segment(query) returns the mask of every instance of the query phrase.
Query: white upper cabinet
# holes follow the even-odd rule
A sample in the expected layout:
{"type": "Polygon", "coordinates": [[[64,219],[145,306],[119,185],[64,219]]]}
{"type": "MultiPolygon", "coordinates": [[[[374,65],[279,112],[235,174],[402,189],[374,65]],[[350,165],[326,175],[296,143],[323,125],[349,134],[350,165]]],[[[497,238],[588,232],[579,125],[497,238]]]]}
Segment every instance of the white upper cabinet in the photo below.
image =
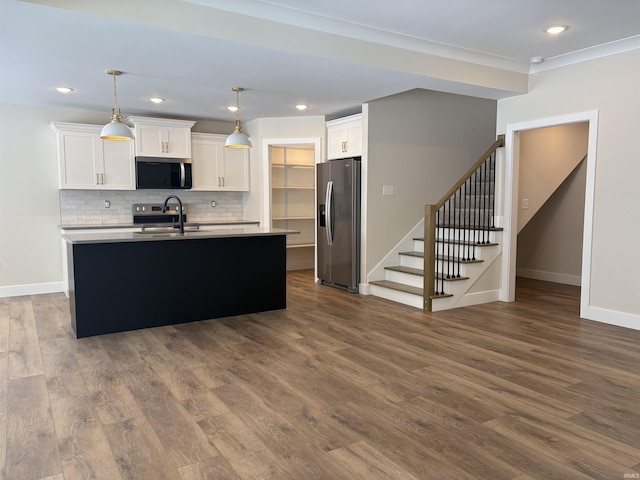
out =
{"type": "Polygon", "coordinates": [[[103,140],[99,137],[102,126],[55,122],[51,124],[57,136],[59,183],[59,189],[130,190],[135,190],[135,185],[134,141],[115,141],[103,140]]]}
{"type": "Polygon", "coordinates": [[[134,130],[135,142],[135,155],[147,157],[190,158],[192,154],[191,145],[191,129],[195,122],[191,121],[174,120],[144,117],[137,117],[133,116],[127,118],[124,122],[134,130]]]}
{"type": "Polygon", "coordinates": [[[327,132],[327,159],[333,159],[362,155],[363,132],[362,127],[362,115],[358,114],[326,122],[327,132]]]}
{"type": "Polygon", "coordinates": [[[249,149],[230,149],[224,147],[226,135],[194,133],[191,137],[193,178],[192,190],[211,191],[249,191],[249,149]]]}

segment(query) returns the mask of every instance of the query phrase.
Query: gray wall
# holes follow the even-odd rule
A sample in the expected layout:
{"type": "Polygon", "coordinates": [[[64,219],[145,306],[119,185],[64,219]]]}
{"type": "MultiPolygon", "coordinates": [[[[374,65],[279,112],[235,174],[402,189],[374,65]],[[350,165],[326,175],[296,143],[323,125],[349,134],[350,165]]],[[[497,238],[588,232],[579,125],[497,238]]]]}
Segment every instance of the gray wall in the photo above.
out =
{"type": "Polygon", "coordinates": [[[517,242],[517,274],[521,276],[577,285],[580,284],[582,257],[586,176],[586,161],[582,161],[545,203],[518,235],[517,242]]]}
{"type": "Polygon", "coordinates": [[[424,204],[437,202],[460,177],[495,140],[496,110],[496,101],[439,92],[418,89],[369,102],[368,159],[367,267],[370,272],[384,257],[424,216],[424,204]],[[391,185],[394,189],[394,196],[382,196],[383,185],[391,185]]]}

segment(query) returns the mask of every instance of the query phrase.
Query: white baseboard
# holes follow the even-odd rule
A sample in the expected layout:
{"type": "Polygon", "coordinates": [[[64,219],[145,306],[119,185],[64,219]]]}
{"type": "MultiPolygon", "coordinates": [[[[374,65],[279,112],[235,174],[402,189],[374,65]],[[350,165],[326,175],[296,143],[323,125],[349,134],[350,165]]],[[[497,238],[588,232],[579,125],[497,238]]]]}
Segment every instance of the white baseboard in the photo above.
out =
{"type": "Polygon", "coordinates": [[[517,268],[516,272],[516,276],[533,279],[546,281],[576,286],[581,286],[581,277],[577,275],[571,275],[560,273],[521,268],[517,268]]]}
{"type": "Polygon", "coordinates": [[[582,318],[595,321],[636,330],[640,330],[640,315],[629,313],[616,311],[592,306],[589,306],[581,310],[580,314],[582,318]]]}
{"type": "Polygon", "coordinates": [[[65,282],[52,282],[50,283],[45,283],[21,285],[4,286],[0,288],[0,297],[7,297],[31,295],[64,292],[65,290],[65,282]]]}

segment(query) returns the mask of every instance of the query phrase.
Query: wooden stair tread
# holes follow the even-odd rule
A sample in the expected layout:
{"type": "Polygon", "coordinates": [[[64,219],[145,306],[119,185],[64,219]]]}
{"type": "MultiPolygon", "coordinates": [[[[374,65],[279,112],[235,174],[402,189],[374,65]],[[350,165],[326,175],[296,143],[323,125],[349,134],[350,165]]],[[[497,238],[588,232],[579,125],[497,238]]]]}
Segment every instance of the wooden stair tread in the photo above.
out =
{"type": "Polygon", "coordinates": [[[420,276],[424,276],[424,270],[422,269],[415,268],[403,266],[389,266],[384,268],[386,269],[384,270],[390,270],[399,272],[409,274],[420,276]]]}
{"type": "MultiPolygon", "coordinates": [[[[499,244],[495,242],[478,243],[474,242],[466,241],[454,240],[448,241],[444,239],[438,238],[435,242],[444,243],[449,243],[458,245],[471,246],[483,247],[490,246],[498,246],[499,244]]],[[[412,240],[420,241],[424,241],[424,237],[416,237],[412,240]]]]}
{"type": "Polygon", "coordinates": [[[463,226],[457,225],[436,225],[436,228],[456,229],[469,230],[476,230],[483,231],[481,230],[496,231],[503,231],[503,227],[490,227],[485,229],[480,226],[476,226],[479,228],[476,228],[472,225],[463,226]]]}
{"type": "Polygon", "coordinates": [[[442,274],[438,274],[436,277],[437,279],[445,281],[460,281],[467,280],[470,278],[468,277],[461,276],[459,277],[453,277],[447,278],[446,275],[442,274]]]}
{"type": "MultiPolygon", "coordinates": [[[[420,276],[424,277],[424,270],[410,267],[402,266],[389,266],[384,268],[386,270],[390,270],[413,275],[420,276]]],[[[439,280],[450,281],[456,281],[467,280],[470,278],[465,276],[458,277],[446,278],[446,275],[442,274],[438,274],[437,277],[439,280]]]]}
{"type": "Polygon", "coordinates": [[[448,243],[458,245],[479,247],[496,246],[500,244],[493,242],[480,243],[472,242],[467,242],[456,240],[448,241],[444,239],[436,239],[436,242],[441,243],[448,243]]]}
{"type": "Polygon", "coordinates": [[[445,294],[432,295],[429,297],[433,300],[452,297],[454,295],[445,293],[445,294]]]}
{"type": "Polygon", "coordinates": [[[370,281],[371,284],[411,294],[421,296],[423,296],[423,289],[418,287],[414,287],[396,282],[385,280],[379,280],[377,281],[370,281]]]}
{"type": "MultiPolygon", "coordinates": [[[[481,259],[469,260],[460,259],[456,257],[449,257],[437,255],[436,258],[438,260],[450,260],[455,262],[459,262],[464,264],[473,263],[480,263],[485,261],[481,259]]],[[[400,255],[404,255],[422,258],[424,258],[424,253],[417,251],[409,251],[405,252],[399,252],[400,255]]]]}

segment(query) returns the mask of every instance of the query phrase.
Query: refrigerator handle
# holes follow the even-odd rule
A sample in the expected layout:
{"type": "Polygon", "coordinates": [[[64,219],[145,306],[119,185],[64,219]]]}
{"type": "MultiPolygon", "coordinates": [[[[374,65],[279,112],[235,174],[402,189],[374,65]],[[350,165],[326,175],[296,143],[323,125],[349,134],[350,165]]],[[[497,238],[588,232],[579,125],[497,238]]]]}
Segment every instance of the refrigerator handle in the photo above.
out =
{"type": "Polygon", "coordinates": [[[333,181],[329,181],[327,184],[325,203],[325,216],[327,244],[332,246],[333,242],[332,208],[333,208],[332,202],[333,192],[333,181]]]}

